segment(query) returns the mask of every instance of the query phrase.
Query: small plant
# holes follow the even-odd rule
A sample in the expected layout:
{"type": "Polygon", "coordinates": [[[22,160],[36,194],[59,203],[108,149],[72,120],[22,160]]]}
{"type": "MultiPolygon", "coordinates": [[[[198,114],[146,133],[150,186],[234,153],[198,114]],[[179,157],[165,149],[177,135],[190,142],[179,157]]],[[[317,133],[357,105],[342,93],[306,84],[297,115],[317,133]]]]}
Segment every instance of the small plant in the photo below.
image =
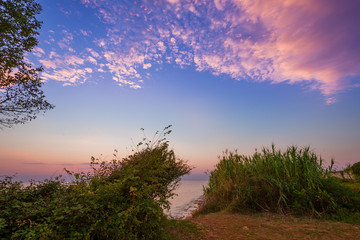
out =
{"type": "Polygon", "coordinates": [[[76,179],[72,183],[67,183],[59,178],[38,183],[32,183],[29,187],[24,187],[21,182],[13,182],[11,177],[7,177],[0,181],[0,239],[161,239],[165,237],[164,230],[167,220],[163,212],[163,208],[169,207],[168,199],[173,195],[173,191],[178,185],[181,176],[190,172],[191,168],[183,161],[175,157],[174,150],[169,150],[166,136],[172,131],[167,126],[162,133],[155,133],[155,138],[150,141],[145,138],[137,146],[133,154],[120,160],[116,155],[112,161],[108,162],[93,158],[90,164],[93,172],[83,173],[77,173],[65,170],[76,179]]]}

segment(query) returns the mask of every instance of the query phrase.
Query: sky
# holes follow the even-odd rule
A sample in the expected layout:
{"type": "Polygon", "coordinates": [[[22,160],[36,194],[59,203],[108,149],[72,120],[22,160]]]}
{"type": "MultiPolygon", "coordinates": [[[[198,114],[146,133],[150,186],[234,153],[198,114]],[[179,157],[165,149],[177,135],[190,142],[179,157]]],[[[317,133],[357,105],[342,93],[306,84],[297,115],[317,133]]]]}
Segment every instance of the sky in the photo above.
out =
{"type": "Polygon", "coordinates": [[[201,0],[116,1],[112,0],[38,0],[43,9],[38,19],[43,21],[38,46],[25,56],[33,66],[43,66],[42,78],[44,82],[43,88],[48,101],[57,106],[29,123],[0,130],[0,175],[14,175],[23,180],[50,178],[63,173],[63,167],[80,172],[88,168],[91,156],[111,161],[114,149],[118,150],[121,158],[129,155],[133,146],[145,136],[151,139],[155,132],[171,124],[173,132],[168,137],[171,147],[179,158],[187,161],[194,169],[191,176],[195,178],[205,177],[204,173],[213,169],[225,149],[234,150],[246,155],[273,143],[282,150],[291,145],[308,146],[325,160],[325,166],[334,157],[336,168],[341,169],[360,160],[360,13],[360,2],[356,0],[201,0]]]}

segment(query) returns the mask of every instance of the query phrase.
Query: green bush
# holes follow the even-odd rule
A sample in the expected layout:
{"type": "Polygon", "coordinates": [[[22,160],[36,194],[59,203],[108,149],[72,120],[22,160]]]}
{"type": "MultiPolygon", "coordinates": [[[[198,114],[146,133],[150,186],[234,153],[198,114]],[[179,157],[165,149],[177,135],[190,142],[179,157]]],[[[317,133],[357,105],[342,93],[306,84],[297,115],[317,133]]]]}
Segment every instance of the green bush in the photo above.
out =
{"type": "Polygon", "coordinates": [[[173,195],[173,191],[178,185],[181,176],[190,172],[190,167],[184,162],[176,158],[173,150],[168,150],[168,142],[162,137],[170,133],[169,126],[161,134],[157,134],[155,140],[149,141],[145,139],[138,145],[134,154],[120,160],[115,156],[114,160],[107,162],[92,158],[91,164],[92,172],[86,173],[77,173],[65,170],[76,179],[72,183],[67,183],[59,178],[38,183],[31,182],[30,186],[24,187],[21,182],[14,182],[10,176],[0,181],[0,239],[161,239],[164,235],[164,227],[166,223],[166,218],[163,213],[163,209],[169,206],[168,198],[173,195]]]}
{"type": "Polygon", "coordinates": [[[351,166],[351,169],[353,173],[356,177],[360,178],[360,162],[358,162],[354,164],[351,166]]]}
{"type": "Polygon", "coordinates": [[[360,212],[360,197],[358,193],[342,185],[334,178],[330,176],[333,163],[325,170],[322,166],[322,159],[320,158],[307,147],[300,149],[294,146],[290,147],[284,152],[277,150],[273,144],[271,149],[264,148],[261,153],[256,151],[252,156],[248,156],[240,155],[235,152],[226,151],[216,166],[215,170],[210,173],[209,184],[204,190],[205,194],[205,199],[203,204],[200,208],[199,212],[207,212],[224,210],[233,211],[268,211],[284,213],[307,214],[318,216],[335,214],[345,209],[351,212],[360,212]]]}

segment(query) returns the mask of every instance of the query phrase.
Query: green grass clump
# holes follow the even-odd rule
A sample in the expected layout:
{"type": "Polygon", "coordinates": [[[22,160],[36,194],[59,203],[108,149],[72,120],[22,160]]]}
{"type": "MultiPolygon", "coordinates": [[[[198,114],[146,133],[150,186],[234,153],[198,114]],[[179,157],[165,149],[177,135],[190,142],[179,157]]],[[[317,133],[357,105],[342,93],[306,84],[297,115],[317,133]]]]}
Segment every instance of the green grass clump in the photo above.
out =
{"type": "Polygon", "coordinates": [[[333,159],[329,168],[322,168],[322,160],[308,147],[299,149],[295,146],[288,147],[285,152],[277,150],[273,144],[271,148],[263,148],[261,153],[256,151],[252,156],[240,155],[236,152],[225,151],[214,171],[212,171],[209,180],[209,185],[204,189],[205,197],[204,202],[199,211],[203,213],[223,210],[234,211],[264,211],[279,212],[285,214],[308,214],[316,216],[334,215],[345,212],[352,213],[360,212],[360,195],[351,189],[341,184],[339,180],[331,176],[331,172],[333,164],[333,159]]]}
{"type": "MultiPolygon", "coordinates": [[[[101,161],[92,157],[91,166],[94,171],[87,173],[81,173],[67,172],[75,178],[73,182],[67,183],[59,178],[38,183],[31,182],[30,186],[24,187],[21,182],[13,182],[11,177],[6,177],[0,181],[0,239],[162,239],[166,237],[165,230],[168,221],[164,215],[163,208],[169,207],[168,199],[173,195],[173,191],[178,185],[181,176],[190,172],[191,168],[183,161],[175,157],[173,150],[168,150],[168,142],[161,137],[151,141],[145,140],[138,144],[135,153],[123,159],[116,158],[109,162],[101,161]]],[[[167,127],[163,136],[171,132],[167,127]]]]}

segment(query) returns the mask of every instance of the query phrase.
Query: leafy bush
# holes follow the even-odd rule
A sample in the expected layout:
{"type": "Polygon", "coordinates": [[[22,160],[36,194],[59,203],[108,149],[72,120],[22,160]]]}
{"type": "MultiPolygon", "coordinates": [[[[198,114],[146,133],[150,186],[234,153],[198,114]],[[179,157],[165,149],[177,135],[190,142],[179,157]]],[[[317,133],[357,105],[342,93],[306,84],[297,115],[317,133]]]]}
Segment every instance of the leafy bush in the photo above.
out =
{"type": "Polygon", "coordinates": [[[354,164],[351,166],[351,169],[353,173],[356,177],[360,179],[360,162],[358,162],[354,164]]]}
{"type": "Polygon", "coordinates": [[[300,149],[294,146],[290,147],[284,152],[277,150],[273,144],[271,149],[265,148],[260,153],[256,151],[252,156],[248,156],[240,155],[235,152],[226,151],[216,166],[215,170],[210,173],[209,184],[204,190],[205,194],[205,201],[198,212],[207,212],[224,210],[235,211],[268,211],[284,213],[295,213],[308,214],[319,216],[338,213],[341,209],[345,209],[351,212],[360,212],[360,195],[351,189],[341,185],[336,179],[330,176],[333,160],[328,168],[324,169],[322,166],[322,159],[320,158],[307,147],[300,149]]]}
{"type": "Polygon", "coordinates": [[[31,182],[30,186],[24,187],[21,182],[13,182],[10,176],[5,178],[0,182],[0,238],[7,239],[140,239],[161,239],[164,235],[164,227],[166,223],[166,219],[163,213],[163,208],[169,207],[168,199],[173,195],[173,191],[178,185],[181,176],[190,172],[191,168],[184,162],[176,158],[173,150],[168,150],[168,142],[163,137],[171,132],[168,125],[161,134],[155,134],[156,138],[151,141],[144,139],[138,145],[135,154],[119,160],[115,155],[115,159],[109,162],[98,159],[92,158],[91,162],[92,172],[86,173],[77,173],[66,170],[68,174],[73,175],[75,179],[72,183],[67,183],[59,178],[38,183],[31,182]]]}

